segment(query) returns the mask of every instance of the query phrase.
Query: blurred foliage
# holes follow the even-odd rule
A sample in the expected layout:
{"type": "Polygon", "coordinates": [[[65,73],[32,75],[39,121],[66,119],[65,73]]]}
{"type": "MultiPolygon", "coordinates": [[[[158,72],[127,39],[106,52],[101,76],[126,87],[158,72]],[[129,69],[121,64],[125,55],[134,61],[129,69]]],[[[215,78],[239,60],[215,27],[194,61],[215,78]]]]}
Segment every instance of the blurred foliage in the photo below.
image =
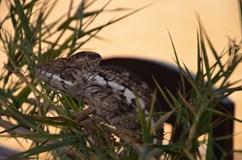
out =
{"type": "MultiPolygon", "coordinates": [[[[99,125],[93,126],[93,135],[87,136],[83,134],[83,129],[73,118],[78,111],[83,109],[83,103],[61,94],[48,88],[36,79],[34,68],[36,63],[56,58],[63,54],[69,56],[79,49],[90,40],[97,38],[97,34],[103,29],[120,20],[140,10],[136,10],[125,15],[111,20],[98,26],[93,26],[93,22],[102,14],[106,12],[106,6],[111,2],[109,1],[97,10],[90,10],[91,6],[95,4],[96,0],[82,0],[74,12],[73,0],[69,2],[69,9],[67,13],[61,13],[60,16],[48,23],[48,19],[56,5],[58,1],[40,1],[36,0],[28,1],[13,0],[7,1],[9,12],[0,22],[0,29],[1,50],[7,57],[7,61],[0,73],[1,86],[0,91],[0,126],[4,128],[0,133],[1,137],[7,136],[13,138],[22,146],[20,138],[28,139],[29,147],[23,152],[9,157],[9,159],[29,158],[38,159],[149,159],[159,156],[162,152],[162,159],[202,159],[199,147],[203,144],[207,145],[206,159],[215,159],[212,147],[216,141],[212,136],[212,131],[221,121],[212,122],[212,116],[216,114],[230,120],[241,121],[234,116],[215,109],[219,103],[233,93],[242,89],[238,82],[230,82],[229,78],[241,61],[241,44],[229,39],[228,47],[222,52],[218,53],[205,32],[200,22],[197,34],[197,73],[193,75],[186,66],[179,61],[172,38],[171,39],[176,61],[181,77],[181,86],[176,96],[167,91],[157,85],[164,98],[171,108],[171,112],[163,113],[157,124],[151,127],[150,121],[146,122],[143,113],[139,111],[139,119],[142,125],[142,134],[146,136],[141,144],[132,141],[132,136],[125,134],[120,134],[106,126],[99,125]],[[172,132],[172,137],[167,145],[151,143],[151,134],[159,124],[165,122],[173,113],[177,116],[172,132]],[[193,88],[189,93],[185,93],[187,81],[193,88]],[[116,142],[108,131],[118,136],[122,139],[116,142]],[[175,133],[180,127],[184,128],[175,140],[175,133]],[[208,138],[201,140],[197,139],[208,132],[208,138]],[[11,23],[13,31],[5,27],[7,23],[11,23]],[[215,60],[211,61],[208,57],[211,53],[215,60]],[[50,153],[44,155],[40,153],[50,153]]],[[[224,160],[229,154],[242,151],[232,151],[228,153],[222,152],[224,160]]],[[[219,139],[229,139],[234,135],[227,135],[219,139]]],[[[117,12],[121,9],[113,9],[112,12],[117,12]]]]}

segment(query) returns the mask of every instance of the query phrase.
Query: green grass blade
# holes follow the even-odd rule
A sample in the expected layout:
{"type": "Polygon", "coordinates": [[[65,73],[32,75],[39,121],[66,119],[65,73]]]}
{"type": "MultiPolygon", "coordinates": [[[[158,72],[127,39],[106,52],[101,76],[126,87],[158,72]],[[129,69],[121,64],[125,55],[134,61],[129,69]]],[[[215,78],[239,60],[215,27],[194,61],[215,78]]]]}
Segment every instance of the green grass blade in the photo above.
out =
{"type": "Polygon", "coordinates": [[[29,24],[29,19],[27,17],[24,12],[24,9],[21,4],[19,0],[14,0],[15,4],[15,7],[21,22],[22,27],[25,33],[27,40],[30,42],[32,38],[32,33],[29,25],[30,23],[29,24]]]}

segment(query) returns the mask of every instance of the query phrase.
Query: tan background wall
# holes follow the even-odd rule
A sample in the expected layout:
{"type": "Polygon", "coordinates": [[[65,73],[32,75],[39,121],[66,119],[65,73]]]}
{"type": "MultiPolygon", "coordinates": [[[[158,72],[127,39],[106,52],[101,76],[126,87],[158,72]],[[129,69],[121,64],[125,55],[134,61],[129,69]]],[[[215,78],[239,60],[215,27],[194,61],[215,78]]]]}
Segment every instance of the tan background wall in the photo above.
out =
{"type": "MultiPolygon", "coordinates": [[[[82,48],[79,50],[92,50],[100,53],[103,57],[120,56],[144,57],[145,58],[154,59],[175,64],[174,63],[173,58],[174,56],[168,34],[167,29],[170,31],[180,58],[185,62],[189,69],[196,72],[196,33],[198,26],[196,15],[198,13],[207,32],[217,51],[222,51],[227,44],[227,36],[238,41],[241,40],[241,35],[239,11],[238,1],[234,0],[187,0],[185,1],[177,0],[113,0],[107,8],[124,7],[132,9],[131,10],[139,8],[154,1],[152,5],[133,15],[107,28],[100,32],[99,36],[105,38],[105,40],[94,39],[88,43],[82,48]]],[[[242,104],[241,91],[229,97],[236,103],[236,117],[242,119],[242,104]]],[[[235,123],[235,149],[242,149],[242,124],[235,123]]],[[[58,5],[55,11],[56,15],[52,14],[53,18],[64,13],[64,11],[68,9],[67,1],[63,0],[59,0],[58,5]]],[[[127,12],[109,12],[98,19],[97,23],[110,19],[110,18],[120,16],[127,12]]],[[[241,64],[234,74],[231,80],[236,80],[241,79],[242,66],[241,64]]],[[[3,2],[0,7],[0,20],[6,12],[3,2]]],[[[2,53],[0,53],[0,65],[4,59],[2,53]]],[[[104,1],[98,1],[97,6],[104,4],[104,1]]],[[[75,1],[77,5],[81,1],[75,1]]]]}

